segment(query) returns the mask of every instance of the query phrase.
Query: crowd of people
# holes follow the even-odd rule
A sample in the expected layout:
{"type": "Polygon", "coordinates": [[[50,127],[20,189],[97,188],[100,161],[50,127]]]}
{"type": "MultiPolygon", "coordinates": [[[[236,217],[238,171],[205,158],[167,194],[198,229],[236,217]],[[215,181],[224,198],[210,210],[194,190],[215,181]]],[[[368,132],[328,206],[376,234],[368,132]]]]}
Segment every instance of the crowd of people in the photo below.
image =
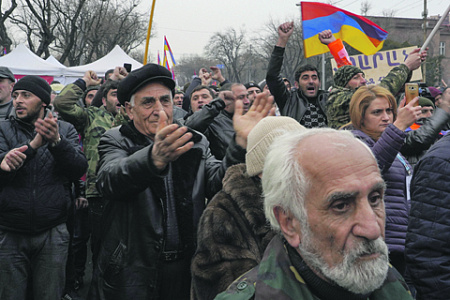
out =
{"type": "Polygon", "coordinates": [[[406,103],[403,93],[405,84],[426,59],[427,49],[412,51],[403,63],[393,68],[378,85],[367,85],[364,71],[350,64],[342,45],[327,29],[319,34],[320,41],[329,48],[340,66],[334,75],[334,84],[327,90],[320,90],[320,73],[314,65],[304,65],[297,68],[293,85],[281,73],[285,48],[294,29],[292,21],[278,26],[278,37],[263,81],[242,83],[228,81],[217,67],[199,68],[199,75],[183,88],[177,87],[170,71],[162,66],[150,63],[130,72],[122,67],[115,67],[101,77],[91,70],[71,84],[49,83],[37,76],[29,75],[17,80],[8,68],[0,67],[0,258],[0,299],[83,299],[79,292],[84,285],[89,286],[88,299],[447,299],[450,292],[450,235],[450,133],[450,89],[446,87],[422,87],[420,96],[406,103]],[[92,252],[93,280],[86,282],[88,251],[92,252]]]}

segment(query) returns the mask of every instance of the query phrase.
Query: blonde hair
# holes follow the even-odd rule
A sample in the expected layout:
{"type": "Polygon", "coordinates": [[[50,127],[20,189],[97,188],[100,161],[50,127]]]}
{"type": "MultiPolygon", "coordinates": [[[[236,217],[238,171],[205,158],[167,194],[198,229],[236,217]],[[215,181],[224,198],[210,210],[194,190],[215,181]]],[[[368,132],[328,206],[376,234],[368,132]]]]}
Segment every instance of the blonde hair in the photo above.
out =
{"type": "Polygon", "coordinates": [[[381,134],[377,132],[370,131],[364,128],[364,121],[367,109],[375,98],[382,98],[387,100],[393,112],[393,121],[397,120],[396,119],[397,113],[397,104],[395,99],[391,92],[385,88],[378,85],[369,85],[367,86],[363,86],[357,89],[357,90],[352,97],[350,102],[349,111],[351,123],[355,128],[362,131],[374,139],[377,140],[381,134]]]}

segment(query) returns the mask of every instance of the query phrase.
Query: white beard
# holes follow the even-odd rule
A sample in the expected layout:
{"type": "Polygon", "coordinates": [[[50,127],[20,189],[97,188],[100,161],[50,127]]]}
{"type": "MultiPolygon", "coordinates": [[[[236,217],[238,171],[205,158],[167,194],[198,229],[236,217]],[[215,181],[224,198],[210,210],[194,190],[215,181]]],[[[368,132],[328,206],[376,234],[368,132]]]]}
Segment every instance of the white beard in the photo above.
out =
{"type": "Polygon", "coordinates": [[[371,293],[382,285],[387,276],[389,266],[388,263],[388,249],[386,244],[381,237],[376,240],[368,241],[366,240],[359,243],[358,247],[344,254],[344,258],[341,263],[333,267],[329,267],[327,263],[322,259],[321,250],[315,248],[310,238],[312,233],[304,236],[299,246],[300,253],[305,262],[315,271],[320,273],[328,280],[355,294],[364,294],[371,293]],[[375,259],[367,261],[364,260],[356,261],[361,255],[379,253],[379,257],[375,259]]]}

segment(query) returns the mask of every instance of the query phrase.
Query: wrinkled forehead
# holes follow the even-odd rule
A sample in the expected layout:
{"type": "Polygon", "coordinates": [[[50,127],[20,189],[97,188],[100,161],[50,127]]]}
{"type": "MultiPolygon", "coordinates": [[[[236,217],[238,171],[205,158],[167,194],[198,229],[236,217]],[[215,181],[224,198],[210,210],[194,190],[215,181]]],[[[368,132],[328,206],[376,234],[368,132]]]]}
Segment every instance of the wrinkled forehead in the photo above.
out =
{"type": "Polygon", "coordinates": [[[357,163],[364,162],[364,165],[377,165],[375,158],[372,152],[364,143],[353,137],[348,137],[338,136],[331,134],[320,134],[311,136],[310,136],[301,141],[298,146],[298,156],[300,164],[306,169],[311,169],[311,173],[320,166],[326,170],[328,165],[332,164],[339,165],[345,165],[350,166],[354,163],[357,168],[357,163]]]}

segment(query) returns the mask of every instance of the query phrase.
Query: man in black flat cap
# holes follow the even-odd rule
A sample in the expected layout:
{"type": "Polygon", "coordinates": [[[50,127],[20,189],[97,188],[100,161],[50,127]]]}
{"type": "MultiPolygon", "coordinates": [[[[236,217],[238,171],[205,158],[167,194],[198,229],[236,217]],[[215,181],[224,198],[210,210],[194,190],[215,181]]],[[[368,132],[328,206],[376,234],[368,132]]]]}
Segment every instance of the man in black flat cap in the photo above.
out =
{"type": "Polygon", "coordinates": [[[101,139],[98,147],[100,157],[97,176],[97,187],[108,200],[103,217],[103,234],[90,292],[89,299],[189,299],[191,282],[190,265],[196,242],[197,223],[208,199],[221,189],[221,182],[227,167],[244,161],[248,133],[260,119],[270,113],[273,99],[264,94],[257,98],[251,110],[244,116],[242,102],[237,100],[234,121],[236,134],[223,161],[217,160],[211,155],[206,138],[197,132],[173,123],[173,94],[175,86],[171,73],[164,67],[154,64],[148,64],[134,71],[119,83],[118,96],[130,119],[130,123],[108,130],[101,139]]]}
{"type": "Polygon", "coordinates": [[[25,76],[14,85],[12,95],[15,112],[5,121],[0,122],[0,294],[0,299],[27,299],[27,291],[31,291],[33,299],[60,299],[65,285],[65,270],[69,241],[69,234],[66,227],[71,190],[71,182],[80,178],[87,169],[87,161],[78,143],[78,134],[71,124],[57,120],[48,109],[50,102],[51,87],[45,80],[37,76],[25,76]]]}

